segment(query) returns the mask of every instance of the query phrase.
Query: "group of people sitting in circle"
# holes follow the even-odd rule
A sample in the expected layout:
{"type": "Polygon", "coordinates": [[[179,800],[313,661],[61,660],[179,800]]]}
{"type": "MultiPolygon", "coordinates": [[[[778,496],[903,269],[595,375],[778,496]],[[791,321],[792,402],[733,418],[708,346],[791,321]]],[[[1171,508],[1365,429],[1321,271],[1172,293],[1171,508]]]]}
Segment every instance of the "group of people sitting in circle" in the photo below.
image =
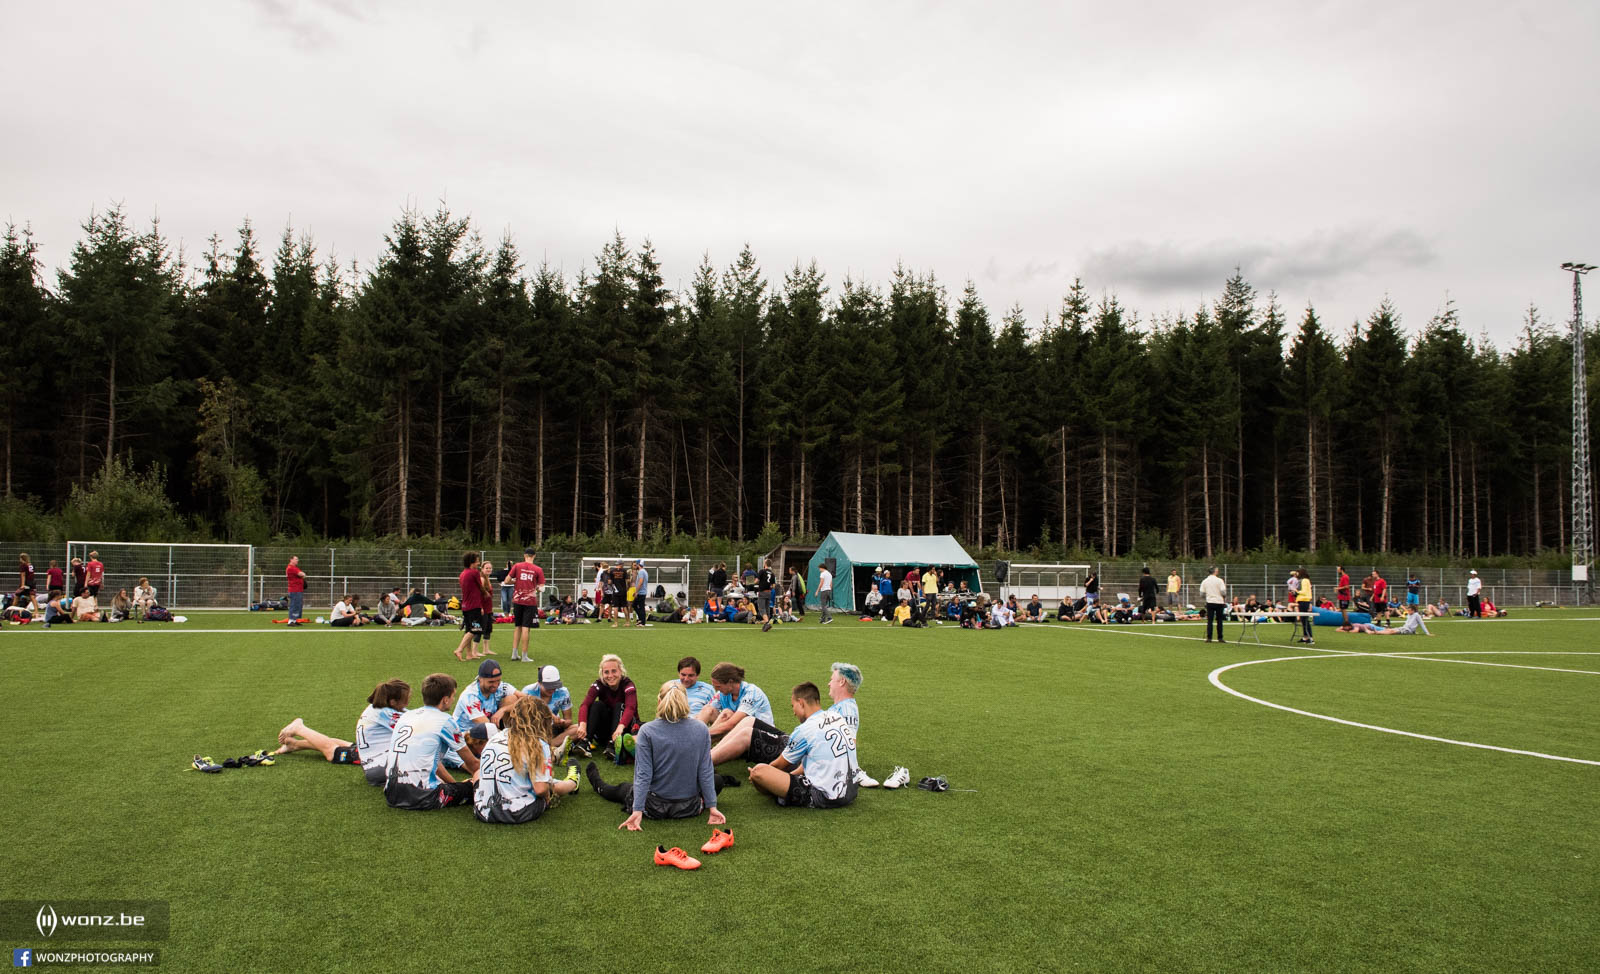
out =
{"type": "Polygon", "coordinates": [[[147,618],[165,621],[171,618],[159,605],[154,587],[147,577],[140,577],[131,594],[127,588],[120,589],[104,607],[99,598],[104,582],[105,568],[96,551],[90,551],[88,561],[75,557],[71,559],[71,590],[67,589],[67,572],[62,569],[58,560],[51,560],[46,571],[46,588],[42,600],[35,584],[36,571],[26,552],[18,556],[19,587],[0,601],[0,613],[7,622],[20,625],[40,620],[47,629],[57,625],[100,622],[143,621],[147,618]]]}
{"type": "Polygon", "coordinates": [[[789,734],[779,730],[767,695],[733,662],[717,663],[706,682],[700,679],[701,663],[693,656],[679,660],[677,676],[658,687],[654,720],[641,721],[636,688],[619,657],[607,653],[574,718],[572,699],[555,666],[540,666],[539,679],[519,690],[505,683],[498,662],[486,658],[464,690],[450,674],[434,673],[421,682],[422,707],[409,709],[413,688],[401,679],[386,680],[375,687],[357,721],[354,742],[322,734],[296,718],[279,731],[277,754],[311,749],[333,763],[361,765],[367,783],[382,789],[387,804],[396,809],[433,810],[470,803],[479,821],[519,825],[536,820],[562,798],[576,794],[585,778],[598,796],[622,805],[629,814],[618,827],[638,831],[644,819],[688,818],[705,813],[713,826],[727,821],[718,807],[718,793],[740,780],[714,770],[720,763],[744,759],[752,785],[786,807],[835,808],[852,803],[859,788],[876,786],[857,761],[859,667],[834,662],[827,685],[828,708],[815,682],[803,682],[792,688],[788,703],[798,725],[789,734]],[[561,775],[557,769],[571,755],[633,765],[632,779],[608,784],[592,759],[581,774],[574,760],[561,775]]]}

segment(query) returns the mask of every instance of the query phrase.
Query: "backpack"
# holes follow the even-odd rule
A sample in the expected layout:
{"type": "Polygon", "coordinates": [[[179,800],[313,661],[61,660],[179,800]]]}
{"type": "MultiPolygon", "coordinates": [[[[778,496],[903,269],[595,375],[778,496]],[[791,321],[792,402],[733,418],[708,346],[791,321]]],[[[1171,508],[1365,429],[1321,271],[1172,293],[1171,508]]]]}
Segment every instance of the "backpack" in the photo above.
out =
{"type": "Polygon", "coordinates": [[[158,605],[154,605],[147,610],[145,616],[146,621],[171,622],[173,617],[169,609],[163,606],[158,605]]]}

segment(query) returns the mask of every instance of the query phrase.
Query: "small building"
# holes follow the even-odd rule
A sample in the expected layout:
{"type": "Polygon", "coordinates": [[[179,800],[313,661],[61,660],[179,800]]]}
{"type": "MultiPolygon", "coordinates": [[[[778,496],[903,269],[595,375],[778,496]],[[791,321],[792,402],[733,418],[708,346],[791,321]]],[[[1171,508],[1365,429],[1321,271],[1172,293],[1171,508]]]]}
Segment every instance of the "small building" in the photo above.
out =
{"type": "Polygon", "coordinates": [[[861,606],[875,571],[882,568],[897,582],[913,567],[923,570],[934,566],[944,571],[946,580],[957,585],[965,581],[972,592],[981,591],[978,565],[951,535],[920,535],[902,536],[831,532],[811,557],[807,575],[807,606],[817,606],[821,567],[828,565],[834,577],[833,608],[852,611],[861,606]]]}

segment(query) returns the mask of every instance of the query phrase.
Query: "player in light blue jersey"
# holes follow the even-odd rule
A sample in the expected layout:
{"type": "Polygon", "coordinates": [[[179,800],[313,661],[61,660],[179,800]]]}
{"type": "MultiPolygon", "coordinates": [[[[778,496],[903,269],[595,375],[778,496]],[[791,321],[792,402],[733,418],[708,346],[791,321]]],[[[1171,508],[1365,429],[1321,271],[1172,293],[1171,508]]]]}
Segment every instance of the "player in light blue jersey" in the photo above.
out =
{"type": "Polygon", "coordinates": [[[744,680],[745,669],[728,662],[716,664],[711,673],[711,682],[718,695],[700,714],[700,719],[707,722],[713,738],[721,738],[711,749],[713,765],[741,758],[752,764],[770,761],[780,753],[787,737],[775,727],[772,708],[765,693],[757,686],[744,680]]]}
{"type": "Polygon", "coordinates": [[[819,688],[807,681],[795,687],[791,696],[791,707],[800,724],[790,736],[782,754],[770,762],[755,765],[750,771],[750,780],[760,790],[775,797],[779,805],[787,807],[831,808],[849,805],[857,796],[855,739],[845,717],[836,711],[821,709],[819,688]]]}
{"type": "Polygon", "coordinates": [[[552,715],[552,728],[547,736],[557,755],[557,761],[565,757],[568,741],[576,737],[572,717],[572,702],[570,692],[564,685],[557,667],[551,664],[539,667],[539,681],[523,687],[522,693],[540,699],[546,704],[552,715]]]}
{"type": "Polygon", "coordinates": [[[454,699],[457,683],[449,674],[437,673],[429,676],[422,683],[424,707],[406,712],[396,721],[391,740],[384,787],[385,799],[391,807],[415,810],[433,810],[471,801],[473,789],[472,781],[456,782],[443,765],[445,754],[455,754],[468,774],[476,775],[480,763],[459,736],[455,722],[448,709],[454,699]]]}
{"type": "Polygon", "coordinates": [[[453,718],[459,731],[475,754],[480,753],[489,736],[498,728],[498,722],[504,711],[519,693],[516,688],[504,683],[500,665],[493,659],[486,659],[480,665],[477,679],[460,694],[453,712],[453,718]],[[474,733],[474,724],[486,725],[474,733]]]}
{"type": "MultiPolygon", "coordinates": [[[[862,680],[860,669],[853,664],[837,662],[832,665],[828,688],[830,697],[834,702],[830,710],[843,716],[854,738],[859,744],[859,707],[855,698],[862,680]]],[[[857,757],[858,764],[854,779],[859,787],[877,787],[879,782],[866,773],[859,765],[859,751],[857,757]]]]}
{"type": "Polygon", "coordinates": [[[279,755],[301,750],[316,750],[332,764],[361,764],[369,783],[380,786],[384,783],[384,772],[392,728],[407,706],[410,695],[410,686],[402,680],[392,679],[379,684],[368,698],[368,704],[358,721],[355,743],[335,738],[307,727],[302,719],[297,718],[278,733],[279,747],[271,754],[279,755]]]}
{"type": "Polygon", "coordinates": [[[572,777],[557,781],[552,780],[551,750],[548,741],[551,722],[550,711],[539,698],[521,694],[503,714],[502,725],[483,750],[478,783],[474,796],[474,814],[480,821],[503,824],[525,824],[540,817],[557,796],[571,794],[577,791],[576,767],[572,777]]]}
{"type": "Polygon", "coordinates": [[[679,680],[685,691],[691,715],[699,716],[716,697],[716,691],[709,683],[700,680],[701,664],[697,657],[687,656],[680,660],[677,665],[679,680]]]}

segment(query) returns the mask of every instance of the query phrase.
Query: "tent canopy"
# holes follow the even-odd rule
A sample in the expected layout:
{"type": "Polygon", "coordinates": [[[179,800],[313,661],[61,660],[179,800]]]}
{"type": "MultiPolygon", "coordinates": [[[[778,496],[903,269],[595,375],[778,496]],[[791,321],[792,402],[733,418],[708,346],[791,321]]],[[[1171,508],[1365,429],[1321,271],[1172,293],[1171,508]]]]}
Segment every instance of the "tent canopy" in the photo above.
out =
{"type": "Polygon", "coordinates": [[[807,575],[807,603],[818,605],[817,593],[821,568],[830,558],[835,562],[833,606],[837,608],[854,611],[865,593],[872,571],[879,566],[901,568],[938,566],[947,570],[947,580],[955,582],[966,581],[974,592],[979,589],[977,564],[951,535],[921,535],[901,536],[832,532],[823,541],[811,559],[807,575]]]}

